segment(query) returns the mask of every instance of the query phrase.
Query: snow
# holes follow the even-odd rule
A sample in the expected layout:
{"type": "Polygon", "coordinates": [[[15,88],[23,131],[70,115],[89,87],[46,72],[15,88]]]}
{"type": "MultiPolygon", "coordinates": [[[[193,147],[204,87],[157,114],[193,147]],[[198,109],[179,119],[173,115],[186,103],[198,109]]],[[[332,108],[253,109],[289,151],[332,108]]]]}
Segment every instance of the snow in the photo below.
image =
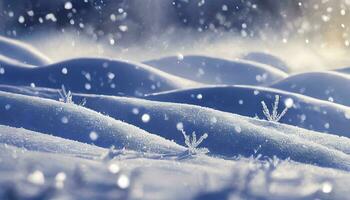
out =
{"type": "Polygon", "coordinates": [[[7,57],[10,59],[26,64],[37,66],[47,65],[47,64],[51,63],[50,59],[40,52],[36,50],[32,47],[24,43],[20,42],[16,40],[13,40],[0,36],[0,53],[1,57],[7,57]]]}
{"type": "Polygon", "coordinates": [[[251,117],[257,117],[261,119],[266,119],[263,112],[261,101],[265,101],[268,106],[273,104],[275,95],[281,96],[280,113],[285,105],[286,104],[290,104],[290,101],[293,101],[293,105],[279,122],[321,132],[327,132],[333,134],[349,137],[349,132],[350,126],[349,122],[350,118],[350,111],[348,107],[341,105],[332,103],[328,101],[321,100],[298,94],[264,87],[248,86],[237,86],[219,86],[205,87],[183,90],[172,91],[148,95],[145,99],[170,102],[191,104],[205,107],[209,107],[214,109],[246,116],[251,117]],[[193,95],[201,93],[205,98],[199,100],[193,97],[193,95]],[[327,123],[331,125],[327,128],[323,126],[327,123]],[[239,104],[241,100],[243,103],[239,104]]]}
{"type": "Polygon", "coordinates": [[[210,84],[239,84],[262,85],[268,84],[287,77],[286,73],[273,67],[263,64],[242,60],[228,60],[204,56],[194,55],[190,55],[184,56],[180,59],[177,57],[169,57],[143,62],[156,68],[176,75],[181,77],[199,82],[210,84]]]}
{"type": "Polygon", "coordinates": [[[292,92],[302,94],[316,98],[329,101],[348,106],[350,105],[350,96],[347,91],[349,90],[348,86],[350,83],[350,76],[347,74],[334,71],[326,71],[324,72],[313,72],[298,74],[289,77],[274,84],[270,85],[270,87],[292,92]],[[314,84],[316,83],[328,83],[326,84],[314,84]]]}
{"type": "Polygon", "coordinates": [[[61,62],[38,68],[25,68],[15,67],[11,65],[1,65],[6,72],[6,76],[0,76],[1,83],[17,85],[29,85],[33,83],[37,86],[55,88],[59,88],[63,85],[69,90],[76,92],[86,93],[118,95],[139,96],[149,93],[194,86],[199,86],[200,84],[195,82],[180,78],[152,68],[146,65],[134,63],[130,61],[123,61],[104,59],[80,58],[61,62]],[[111,73],[115,75],[111,80],[111,73]]]}
{"type": "MultiPolygon", "coordinates": [[[[181,133],[178,129],[178,123],[181,122],[184,130],[187,132],[195,131],[200,134],[208,133],[208,139],[204,140],[201,147],[207,147],[211,154],[220,156],[231,157],[241,155],[248,156],[254,154],[255,149],[259,149],[259,154],[271,158],[274,156],[284,159],[289,157],[296,161],[343,169],[348,169],[350,158],[347,154],[350,152],[349,145],[350,140],[336,136],[309,131],[290,126],[263,121],[252,118],[248,118],[201,107],[191,105],[160,102],[144,100],[132,98],[108,96],[73,94],[73,96],[86,99],[86,107],[141,128],[149,132],[174,141],[179,144],[185,145],[185,141],[181,133]],[[142,112],[150,116],[150,120],[145,123],[142,112]],[[141,113],[136,115],[132,112],[133,108],[137,108],[141,113]]],[[[49,129],[49,131],[38,125],[34,126],[32,122],[29,124],[22,122],[16,126],[26,127],[43,132],[58,131],[61,129],[65,130],[66,123],[57,127],[53,130],[49,129]]],[[[62,137],[74,139],[79,141],[86,142],[88,138],[74,137],[65,135],[61,135],[62,137]]],[[[106,148],[114,143],[100,143],[102,138],[93,143],[106,148]]],[[[12,94],[4,92],[4,96],[19,96],[27,99],[37,99],[32,97],[12,94]]],[[[85,122],[78,125],[82,132],[90,132],[84,127],[92,125],[85,125],[85,122]]],[[[99,138],[104,134],[111,134],[104,129],[100,131],[99,138]]],[[[58,99],[58,92],[49,91],[55,96],[51,98],[58,99]]],[[[46,91],[42,96],[50,97],[50,92],[46,91]]],[[[5,123],[9,123],[9,117],[5,115],[5,123]]],[[[81,108],[78,106],[70,105],[75,108],[81,108]]],[[[35,105],[38,105],[40,101],[38,99],[35,105]]],[[[33,94],[39,95],[40,91],[33,94]]],[[[56,104],[53,100],[51,104],[56,104]]],[[[35,116],[31,111],[31,116],[35,116]]],[[[71,113],[69,118],[73,118],[71,113]]],[[[45,120],[56,121],[54,120],[46,119],[45,120]]],[[[14,124],[7,124],[14,126],[14,124]]]]}
{"type": "Polygon", "coordinates": [[[0,105],[11,105],[11,109],[4,111],[0,118],[1,124],[16,127],[21,127],[30,130],[51,134],[60,137],[86,143],[93,143],[98,146],[108,148],[113,145],[119,149],[125,148],[133,150],[168,153],[181,151],[181,147],[161,138],[148,133],[138,128],[114,119],[84,108],[80,106],[44,99],[15,94],[0,92],[0,105]],[[99,134],[98,140],[92,142],[89,135],[92,130],[99,134]]]}
{"type": "MultiPolygon", "coordinates": [[[[248,52],[240,59],[224,59],[220,57],[194,56],[181,53],[174,57],[165,57],[142,63],[132,61],[102,58],[77,58],[53,63],[39,52],[20,42],[0,38],[0,46],[6,50],[0,52],[0,199],[190,199],[348,199],[350,174],[350,109],[347,102],[347,88],[349,78],[345,70],[307,73],[289,75],[289,66],[277,57],[266,53],[248,52]]],[[[60,6],[65,10],[74,12],[76,6],[75,2],[66,1],[60,6]]],[[[221,8],[225,13],[231,7],[222,4],[221,8]]],[[[61,19],[52,14],[50,20],[61,19]]],[[[124,27],[125,33],[130,30],[124,27]]]]}
{"type": "Polygon", "coordinates": [[[267,53],[259,52],[251,52],[242,56],[242,59],[247,60],[249,60],[264,64],[272,66],[283,71],[287,73],[290,71],[288,66],[284,61],[273,55],[267,53]]]}

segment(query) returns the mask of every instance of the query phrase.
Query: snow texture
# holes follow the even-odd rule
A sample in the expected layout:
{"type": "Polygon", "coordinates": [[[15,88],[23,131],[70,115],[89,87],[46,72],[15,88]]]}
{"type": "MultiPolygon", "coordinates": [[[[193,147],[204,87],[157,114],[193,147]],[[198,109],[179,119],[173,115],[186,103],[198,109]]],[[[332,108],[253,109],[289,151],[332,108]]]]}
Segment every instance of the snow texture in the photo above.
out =
{"type": "Polygon", "coordinates": [[[156,60],[146,61],[146,64],[175,75],[199,82],[210,84],[229,84],[227,85],[238,84],[265,85],[284,78],[288,76],[286,73],[273,67],[263,64],[242,60],[228,60],[204,56],[188,55],[190,56],[177,55],[179,56],[167,57],[156,60]]]}
{"type": "Polygon", "coordinates": [[[317,72],[288,75],[289,68],[282,60],[270,54],[255,52],[247,52],[242,60],[228,60],[213,57],[184,55],[156,59],[143,64],[129,61],[98,58],[78,58],[55,63],[24,43],[0,37],[0,199],[193,199],[197,200],[228,199],[347,199],[349,194],[350,166],[350,113],[348,92],[349,78],[345,69],[341,69],[337,72],[317,72]]]}

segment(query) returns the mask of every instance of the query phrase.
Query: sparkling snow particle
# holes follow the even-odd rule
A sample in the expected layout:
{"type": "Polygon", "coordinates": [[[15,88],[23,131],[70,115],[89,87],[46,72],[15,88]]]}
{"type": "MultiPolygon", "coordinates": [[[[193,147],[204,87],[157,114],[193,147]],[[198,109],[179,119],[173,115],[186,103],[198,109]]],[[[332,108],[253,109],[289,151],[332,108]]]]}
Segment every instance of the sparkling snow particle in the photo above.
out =
{"type": "Polygon", "coordinates": [[[68,1],[68,3],[67,1],[64,5],[64,8],[68,10],[72,9],[73,7],[72,3],[68,1]]]}
{"type": "Polygon", "coordinates": [[[12,107],[11,106],[10,104],[6,104],[5,107],[6,110],[8,110],[12,107]]]}
{"type": "Polygon", "coordinates": [[[212,124],[213,122],[213,124],[217,123],[217,118],[216,117],[212,117],[210,120],[212,124]]]}
{"type": "Polygon", "coordinates": [[[45,183],[45,179],[44,175],[41,171],[37,170],[32,173],[28,175],[27,180],[31,183],[37,185],[43,185],[45,183]]]}
{"type": "Polygon", "coordinates": [[[184,59],[184,55],[180,53],[177,54],[177,59],[181,61],[184,59]]]}
{"type": "Polygon", "coordinates": [[[198,99],[202,99],[203,98],[202,94],[197,94],[196,98],[198,99]]]}
{"type": "Polygon", "coordinates": [[[52,22],[56,22],[57,21],[56,16],[52,13],[50,13],[46,15],[45,18],[47,20],[51,20],[52,22]]]}
{"type": "Polygon", "coordinates": [[[346,10],[342,9],[341,8],[340,14],[344,16],[346,14],[346,10]]]}
{"type": "Polygon", "coordinates": [[[36,87],[35,83],[32,83],[31,82],[30,87],[35,88],[36,87]]]}
{"type": "Polygon", "coordinates": [[[95,131],[91,131],[89,135],[89,136],[92,141],[96,141],[97,140],[99,136],[98,135],[95,131]]]}
{"type": "Polygon", "coordinates": [[[111,72],[108,72],[108,75],[107,75],[110,80],[114,79],[115,78],[115,74],[111,72]]]}
{"type": "Polygon", "coordinates": [[[322,192],[325,193],[330,193],[333,189],[333,188],[332,184],[328,182],[324,182],[322,185],[322,192]]]}
{"type": "Polygon", "coordinates": [[[142,120],[142,122],[147,123],[150,121],[150,115],[148,114],[143,114],[141,118],[142,120]]]}
{"type": "Polygon", "coordinates": [[[329,123],[325,123],[324,126],[327,130],[328,129],[330,128],[330,124],[329,123]]]}
{"type": "Polygon", "coordinates": [[[326,15],[322,15],[322,19],[325,23],[326,22],[330,21],[330,16],[326,15]]]}
{"type": "Polygon", "coordinates": [[[128,26],[124,25],[120,25],[119,28],[120,31],[125,32],[128,30],[128,26]]]}
{"type": "Polygon", "coordinates": [[[13,11],[9,11],[8,14],[9,17],[14,17],[14,12],[13,11]]]}
{"type": "Polygon", "coordinates": [[[110,20],[114,22],[118,19],[117,18],[115,14],[111,14],[110,16],[110,20]]]}
{"type": "Polygon", "coordinates": [[[67,74],[68,72],[67,68],[63,67],[65,68],[62,68],[61,72],[63,73],[61,74],[67,74]]]}
{"type": "Polygon", "coordinates": [[[234,128],[237,133],[240,133],[242,131],[240,126],[236,125],[235,126],[234,128]]]}
{"type": "Polygon", "coordinates": [[[22,24],[23,23],[25,22],[25,18],[23,16],[19,16],[18,21],[18,22],[22,24]]]}
{"type": "Polygon", "coordinates": [[[346,119],[350,119],[350,112],[345,112],[344,115],[346,119]]]}
{"type": "Polygon", "coordinates": [[[117,184],[120,188],[125,189],[129,187],[130,183],[130,182],[129,178],[125,175],[121,175],[121,177],[120,175],[117,181],[117,184]]]}
{"type": "Polygon", "coordinates": [[[1,67],[0,68],[0,74],[5,74],[5,69],[1,67]]]}
{"type": "Polygon", "coordinates": [[[64,187],[64,182],[66,179],[66,174],[64,172],[60,172],[56,174],[55,179],[55,187],[60,189],[64,187]]]}
{"type": "Polygon", "coordinates": [[[132,111],[133,114],[138,115],[139,113],[139,109],[137,108],[133,108],[132,111]]]}
{"type": "Polygon", "coordinates": [[[243,100],[239,100],[238,102],[241,106],[244,102],[243,100]]]}
{"type": "Polygon", "coordinates": [[[61,118],[61,122],[64,124],[67,124],[69,121],[67,117],[65,116],[61,118]]]}
{"type": "Polygon", "coordinates": [[[91,84],[87,83],[85,83],[85,88],[86,90],[90,90],[91,88],[91,84]]]}
{"type": "Polygon", "coordinates": [[[61,181],[61,182],[66,180],[66,174],[64,172],[60,172],[56,174],[55,179],[57,181],[61,181]]]}
{"type": "Polygon", "coordinates": [[[291,108],[293,106],[294,102],[292,98],[287,98],[284,102],[284,103],[287,108],[291,108]]]}
{"type": "Polygon", "coordinates": [[[180,131],[181,129],[182,131],[184,127],[182,122],[178,122],[176,125],[176,129],[180,131]]]}
{"type": "Polygon", "coordinates": [[[34,15],[34,11],[32,10],[28,10],[30,11],[27,11],[28,16],[29,16],[33,17],[34,15]]]}
{"type": "Polygon", "coordinates": [[[117,164],[113,163],[109,165],[108,170],[113,174],[117,174],[120,170],[120,168],[117,164]]]}
{"type": "Polygon", "coordinates": [[[110,45],[114,45],[115,44],[115,40],[112,38],[110,38],[109,41],[110,45]]]}
{"type": "Polygon", "coordinates": [[[254,90],[254,95],[258,95],[259,93],[259,91],[258,90],[254,90]]]}

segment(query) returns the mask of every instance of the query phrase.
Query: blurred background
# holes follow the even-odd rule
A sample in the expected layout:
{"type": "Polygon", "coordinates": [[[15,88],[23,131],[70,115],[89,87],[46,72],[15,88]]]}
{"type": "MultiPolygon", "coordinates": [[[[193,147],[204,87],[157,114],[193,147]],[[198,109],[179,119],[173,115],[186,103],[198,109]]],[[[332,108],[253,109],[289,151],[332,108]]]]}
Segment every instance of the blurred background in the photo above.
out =
{"type": "Polygon", "coordinates": [[[97,56],[128,59],[139,61],[174,54],[204,54],[218,57],[234,59],[244,52],[259,51],[271,53],[282,58],[293,67],[295,72],[340,67],[349,64],[348,49],[350,45],[349,29],[350,25],[350,0],[238,0],[69,0],[57,0],[53,1],[43,0],[0,0],[0,34],[9,37],[29,42],[55,60],[61,60],[81,56],[97,56]]]}

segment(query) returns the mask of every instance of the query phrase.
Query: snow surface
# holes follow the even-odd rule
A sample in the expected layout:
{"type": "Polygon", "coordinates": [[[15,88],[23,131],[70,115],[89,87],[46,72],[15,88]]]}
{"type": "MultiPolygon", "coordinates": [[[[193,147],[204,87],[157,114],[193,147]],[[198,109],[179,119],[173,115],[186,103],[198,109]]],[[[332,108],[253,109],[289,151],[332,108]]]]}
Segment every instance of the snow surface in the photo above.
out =
{"type": "Polygon", "coordinates": [[[75,92],[118,95],[139,96],[149,93],[181,88],[201,85],[198,83],[180,78],[152,68],[143,64],[139,64],[128,61],[122,61],[103,59],[81,58],[61,62],[38,68],[23,68],[10,65],[3,65],[2,67],[6,73],[5,77],[0,75],[0,82],[3,83],[17,85],[37,86],[59,88],[63,85],[68,89],[75,92]]]}
{"type": "Polygon", "coordinates": [[[3,38],[4,48],[19,50],[0,54],[0,199],[184,199],[347,199],[349,194],[350,166],[350,144],[349,131],[350,109],[347,103],[348,75],[344,72],[314,72],[289,76],[278,63],[279,59],[268,54],[252,52],[246,54],[251,61],[181,55],[145,62],[149,65],[128,61],[97,58],[79,58],[52,64],[33,49],[3,38]],[[267,121],[263,113],[262,100],[270,110],[276,95],[281,96],[277,114],[287,106],[288,110],[279,122],[267,121]],[[194,144],[203,136],[204,141],[198,143],[198,149],[188,149],[194,144]],[[204,148],[210,150],[206,155],[204,148]]]}
{"type": "Polygon", "coordinates": [[[204,56],[190,55],[187,56],[179,55],[177,56],[169,57],[143,62],[149,65],[159,69],[176,75],[182,77],[204,83],[211,84],[239,84],[262,85],[268,84],[287,77],[287,74],[282,71],[270,66],[264,64],[242,60],[228,60],[204,56]]]}
{"type": "Polygon", "coordinates": [[[350,121],[350,111],[349,107],[325,101],[294,93],[264,87],[248,86],[237,86],[220,86],[204,87],[191,89],[171,91],[149,95],[144,98],[152,100],[191,104],[205,107],[209,107],[214,109],[255,118],[266,119],[263,113],[261,101],[263,101],[270,106],[274,101],[275,95],[279,95],[281,98],[280,100],[279,113],[289,104],[290,108],[284,117],[279,122],[321,132],[327,132],[333,134],[349,137],[350,121]],[[202,98],[197,98],[199,94],[202,98]]]}
{"type": "Polygon", "coordinates": [[[4,37],[0,36],[0,58],[3,57],[7,57],[10,59],[15,60],[22,63],[36,66],[47,65],[47,64],[51,63],[50,59],[40,52],[34,49],[34,48],[27,44],[14,40],[4,37]]]}
{"type": "Polygon", "coordinates": [[[273,55],[267,53],[259,52],[251,52],[242,56],[242,59],[249,60],[261,63],[275,67],[277,67],[276,68],[288,73],[290,70],[288,66],[284,61],[273,55]]]}
{"type": "Polygon", "coordinates": [[[323,72],[312,72],[299,74],[291,76],[285,79],[271,85],[270,87],[292,92],[302,94],[320,99],[329,101],[348,106],[350,105],[350,95],[348,91],[350,83],[350,76],[344,73],[337,72],[333,71],[327,71],[323,72]]]}

